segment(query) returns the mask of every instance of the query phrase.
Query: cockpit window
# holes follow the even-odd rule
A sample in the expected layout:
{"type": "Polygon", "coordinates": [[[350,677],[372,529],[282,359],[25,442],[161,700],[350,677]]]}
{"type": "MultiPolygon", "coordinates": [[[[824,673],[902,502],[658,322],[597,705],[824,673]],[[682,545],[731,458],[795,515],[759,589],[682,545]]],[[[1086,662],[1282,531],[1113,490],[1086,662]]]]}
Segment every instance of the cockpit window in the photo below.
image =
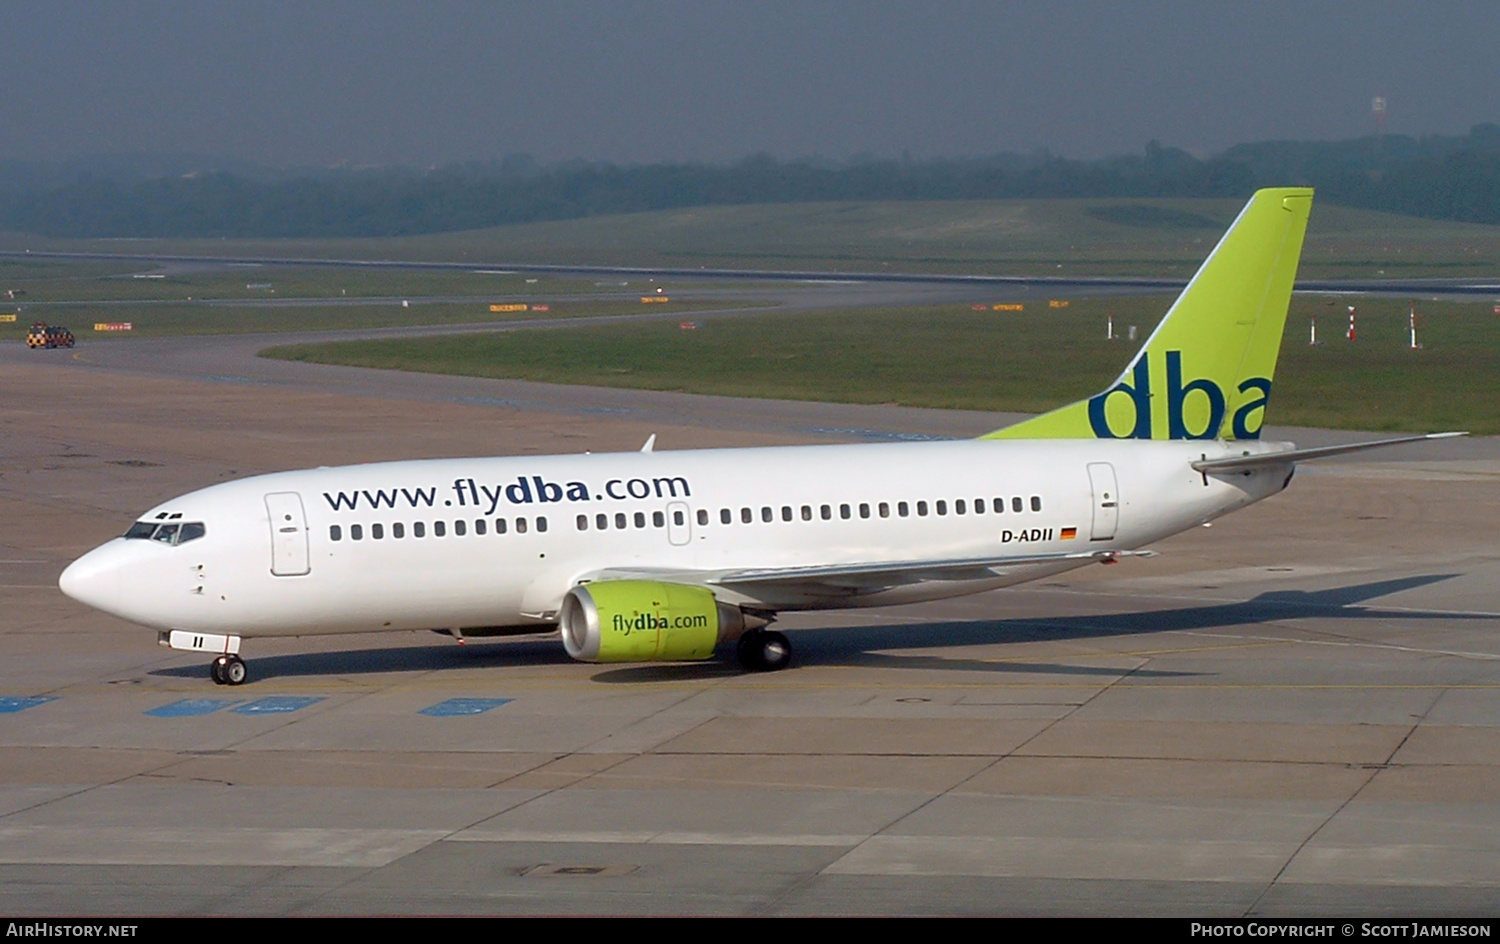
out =
{"type": "Polygon", "coordinates": [[[163,544],[177,545],[203,537],[207,534],[205,524],[198,522],[172,523],[161,523],[147,521],[134,523],[124,536],[128,539],[151,539],[163,544]]]}

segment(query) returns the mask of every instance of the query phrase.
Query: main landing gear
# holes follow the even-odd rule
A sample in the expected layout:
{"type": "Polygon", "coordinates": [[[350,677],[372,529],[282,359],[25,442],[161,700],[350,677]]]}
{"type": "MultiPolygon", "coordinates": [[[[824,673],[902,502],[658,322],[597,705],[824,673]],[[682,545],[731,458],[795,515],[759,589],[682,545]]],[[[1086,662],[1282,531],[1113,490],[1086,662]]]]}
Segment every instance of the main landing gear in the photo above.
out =
{"type": "Polygon", "coordinates": [[[215,684],[236,686],[245,682],[248,674],[245,662],[236,654],[226,654],[216,658],[210,665],[210,675],[215,684]]]}
{"type": "Polygon", "coordinates": [[[785,635],[776,631],[761,629],[753,629],[744,633],[738,641],[736,649],[737,658],[742,667],[748,671],[775,671],[785,668],[790,662],[792,651],[790,643],[785,635]]]}

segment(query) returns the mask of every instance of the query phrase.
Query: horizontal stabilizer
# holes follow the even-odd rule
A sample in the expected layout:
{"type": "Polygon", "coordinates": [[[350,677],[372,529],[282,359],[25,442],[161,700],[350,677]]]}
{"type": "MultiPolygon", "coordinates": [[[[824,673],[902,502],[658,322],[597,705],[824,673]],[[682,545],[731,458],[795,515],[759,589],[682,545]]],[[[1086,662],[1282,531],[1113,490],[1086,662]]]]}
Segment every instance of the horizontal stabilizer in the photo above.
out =
{"type": "Polygon", "coordinates": [[[1302,449],[1293,449],[1208,460],[1200,460],[1190,463],[1193,469],[1200,472],[1229,472],[1276,466],[1407,443],[1467,436],[1468,431],[1455,431],[1403,437],[1359,443],[1302,449]]]}

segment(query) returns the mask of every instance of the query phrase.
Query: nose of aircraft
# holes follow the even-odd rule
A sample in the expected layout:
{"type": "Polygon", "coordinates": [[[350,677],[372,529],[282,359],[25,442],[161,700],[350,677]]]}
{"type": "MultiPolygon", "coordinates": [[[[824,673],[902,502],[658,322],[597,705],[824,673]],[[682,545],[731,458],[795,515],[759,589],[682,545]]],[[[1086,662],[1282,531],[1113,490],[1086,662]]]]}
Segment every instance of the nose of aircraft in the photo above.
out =
{"type": "Polygon", "coordinates": [[[59,587],[64,594],[91,607],[118,615],[122,607],[129,553],[121,546],[124,542],[117,539],[89,552],[69,565],[59,577],[59,587]]]}

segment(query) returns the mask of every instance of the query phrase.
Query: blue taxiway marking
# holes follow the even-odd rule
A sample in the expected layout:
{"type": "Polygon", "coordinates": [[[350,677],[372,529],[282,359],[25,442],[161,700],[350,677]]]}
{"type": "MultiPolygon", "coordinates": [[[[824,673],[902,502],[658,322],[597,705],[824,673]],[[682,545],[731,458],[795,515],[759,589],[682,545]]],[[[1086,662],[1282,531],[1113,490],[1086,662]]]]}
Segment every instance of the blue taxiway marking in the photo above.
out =
{"type": "Polygon", "coordinates": [[[420,710],[419,714],[438,717],[481,714],[512,701],[508,698],[452,698],[420,710]]]}
{"type": "Polygon", "coordinates": [[[0,713],[16,713],[57,699],[51,696],[40,696],[38,697],[0,697],[0,713]]]}
{"type": "Polygon", "coordinates": [[[266,696],[230,709],[232,713],[249,714],[263,714],[292,712],[324,700],[322,697],[299,696],[266,696]]]}
{"type": "Polygon", "coordinates": [[[147,716],[169,718],[202,715],[209,714],[236,703],[238,699],[183,699],[143,712],[147,716]]]}

